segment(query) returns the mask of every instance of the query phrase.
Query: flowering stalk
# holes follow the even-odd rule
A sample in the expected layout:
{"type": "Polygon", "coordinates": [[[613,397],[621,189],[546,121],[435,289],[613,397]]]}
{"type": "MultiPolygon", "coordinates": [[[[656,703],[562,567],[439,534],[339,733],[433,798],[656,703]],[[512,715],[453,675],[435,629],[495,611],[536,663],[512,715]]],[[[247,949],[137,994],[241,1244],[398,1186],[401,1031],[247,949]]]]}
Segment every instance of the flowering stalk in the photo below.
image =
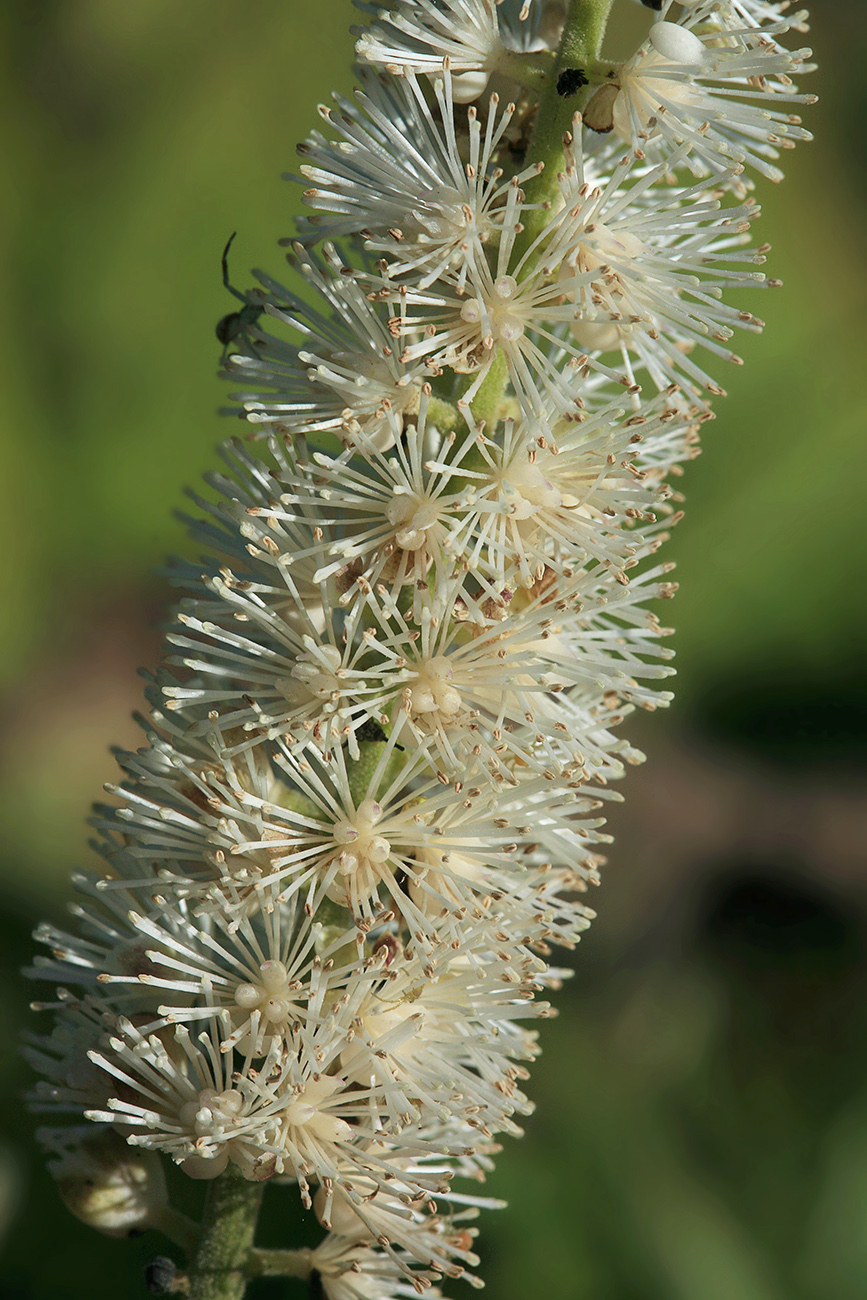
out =
{"type": "Polygon", "coordinates": [[[399,1298],[474,1268],[474,1216],[497,1203],[463,1191],[463,1179],[484,1180],[503,1134],[519,1135],[544,999],[569,972],[549,964],[554,945],[572,949],[593,915],[583,897],[598,882],[612,783],[643,758],[618,731],[630,710],[666,705],[671,653],[652,604],[675,590],[656,554],[679,513],[674,481],[692,456],[735,331],[762,328],[729,294],[772,287],[748,233],[757,216],[751,171],[776,180],[779,151],[804,137],[792,75],[809,70],[809,52],[780,45],[806,18],[771,0],[662,0],[642,47],[620,64],[601,58],[610,0],[572,0],[567,9],[533,0],[400,0],[390,12],[359,2],[371,21],[358,37],[359,86],[299,148],[309,215],[288,253],[303,294],[262,274],[217,329],[250,439],[229,442],[191,527],[206,557],[174,571],[182,592],[164,666],[149,683],[145,747],[118,758],[125,777],[94,817],[106,871],[78,877],[77,932],[38,931],[47,951],[30,973],[56,990],[41,1006],[55,1020],[27,1049],[41,1076],[33,1104],[54,1119],[41,1133],[67,1204],[86,1221],[110,1233],[157,1226],[188,1254],[186,1276],[159,1260],[151,1283],[202,1300],[231,1300],[260,1275],[305,1276],[331,1300],[399,1298]],[[290,1181],[323,1227],[319,1245],[299,1252],[255,1247],[257,1209],[268,1180],[290,1181]],[[212,1183],[202,1225],[192,1225],[167,1205],[162,1159],[212,1183]]]}

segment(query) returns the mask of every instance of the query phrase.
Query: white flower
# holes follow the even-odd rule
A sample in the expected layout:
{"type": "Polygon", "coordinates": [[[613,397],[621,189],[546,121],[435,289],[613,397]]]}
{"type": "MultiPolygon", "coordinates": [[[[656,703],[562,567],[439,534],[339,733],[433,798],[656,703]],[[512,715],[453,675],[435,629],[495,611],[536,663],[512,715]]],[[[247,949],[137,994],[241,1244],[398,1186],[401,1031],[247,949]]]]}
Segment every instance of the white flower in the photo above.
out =
{"type": "MultiPolygon", "coordinates": [[[[351,1242],[336,1235],[330,1235],[313,1251],[311,1260],[315,1276],[320,1280],[322,1291],[328,1300],[413,1300],[418,1296],[421,1282],[390,1253],[363,1243],[351,1242]]],[[[441,1293],[437,1287],[430,1287],[428,1277],[423,1292],[432,1300],[441,1300],[441,1293]]]]}
{"type": "Polygon", "coordinates": [[[405,744],[411,734],[438,770],[454,776],[478,759],[493,774],[518,764],[542,774],[593,773],[611,779],[623,772],[618,755],[624,752],[632,762],[633,751],[609,732],[618,718],[600,702],[619,689],[631,699],[663,703],[670,697],[638,685],[637,677],[659,678],[672,671],[652,660],[669,657],[665,649],[653,644],[654,628],[649,622],[640,652],[629,656],[629,673],[622,672],[626,642],[637,634],[616,624],[618,600],[599,598],[608,583],[569,579],[558,585],[557,575],[551,569],[525,599],[511,594],[486,625],[424,621],[419,638],[410,627],[385,626],[375,645],[392,658],[395,682],[390,689],[404,719],[401,734],[405,744]]]}
{"type": "Polygon", "coordinates": [[[91,1059],[121,1088],[104,1109],[86,1111],[88,1118],[119,1126],[130,1144],[165,1152],[192,1177],[210,1179],[222,1172],[231,1160],[250,1178],[263,1179],[272,1176],[282,1155],[279,1115],[284,1106],[283,1087],[286,1073],[277,1066],[277,1053],[271,1053],[262,1069],[251,1075],[247,1064],[238,1075],[231,1057],[221,1056],[218,1049],[222,1030],[216,1025],[194,1042],[181,1024],[164,1040],[155,1033],[144,1037],[129,1021],[120,1021],[120,1036],[111,1038],[106,1049],[89,1052],[91,1059]]]}
{"type": "Polygon", "coordinates": [[[325,1072],[341,1040],[327,1027],[302,1035],[297,1051],[287,1055],[277,1039],[265,1059],[252,1067],[250,1056],[239,1060],[219,1050],[229,1021],[225,1012],[220,1023],[215,1019],[205,1031],[192,1038],[184,1025],[145,1037],[130,1022],[120,1021],[119,1036],[111,1038],[107,1049],[90,1052],[91,1059],[121,1086],[105,1108],[87,1112],[89,1118],[119,1126],[130,1144],[165,1152],[192,1177],[211,1179],[232,1163],[249,1179],[263,1180],[287,1172],[297,1179],[306,1203],[310,1204],[309,1183],[331,1179],[350,1189],[353,1168],[377,1178],[387,1158],[379,1157],[371,1164],[363,1152],[367,1143],[352,1145],[356,1130],[369,1140],[370,1134],[357,1126],[365,1114],[365,1093],[348,1090],[341,1076],[325,1072]]]}
{"type": "MultiPolygon", "coordinates": [[[[41,1076],[30,1096],[31,1107],[37,1112],[60,1116],[81,1115],[86,1107],[106,1103],[109,1093],[106,1078],[88,1057],[91,1049],[106,1045],[114,1018],[91,998],[79,999],[70,990],[58,987],[56,1008],[59,1012],[52,1029],[47,1035],[28,1034],[25,1038],[24,1055],[34,1070],[41,1076]]],[[[46,1144],[64,1142],[63,1130],[46,1130],[46,1144]]],[[[44,1004],[36,1004],[39,1011],[52,1009],[44,1004]]]]}
{"type": "Polygon", "coordinates": [[[786,53],[779,40],[805,28],[804,14],[768,0],[665,0],[644,46],[601,83],[559,144],[548,100],[529,93],[551,73],[557,8],[515,0],[397,0],[393,12],[362,0],[373,24],[359,38],[363,93],[321,113],[333,130],[300,146],[313,216],[301,222],[288,259],[305,287],[300,293],[257,271],[222,358],[255,445],[230,441],[189,526],[202,558],[172,567],[181,599],[167,637],[168,659],[147,682],[143,748],[118,755],[123,777],[94,815],[104,873],[81,876],[71,932],[46,924],[31,975],[54,988],[36,1007],[53,1018],[49,1032],[28,1037],[27,1056],[41,1077],[31,1102],[58,1122],[44,1135],[85,1217],[109,1232],[156,1221],[146,1167],[163,1155],[199,1179],[234,1168],[246,1179],[291,1181],[329,1235],[293,1262],[329,1300],[397,1300],[476,1266],[471,1219],[493,1203],[461,1189],[490,1173],[499,1134],[517,1135],[533,1104],[524,1085],[540,1046],[532,1022],[554,1014],[544,997],[571,973],[551,963],[554,947],[574,948],[595,915],[585,901],[605,862],[605,809],[621,798],[613,784],[644,757],[618,730],[632,709],[665,707],[672,654],[653,604],[676,590],[656,553],[681,513],[673,481],[693,454],[718,383],[707,358],[735,361],[730,338],[762,323],[726,295],[772,283],[760,269],[767,247],[752,249],[744,166],[776,178],[778,152],[807,135],[790,111],[809,52],[786,53]],[[97,1196],[81,1187],[93,1171],[83,1121],[100,1143],[145,1151],[97,1170],[97,1196]]]}
{"type": "Polygon", "coordinates": [[[559,258],[561,285],[580,308],[570,326],[575,339],[589,351],[621,350],[627,373],[635,373],[628,354],[635,350],[640,365],[648,370],[660,390],[686,377],[714,390],[713,380],[688,357],[698,345],[727,360],[740,361],[725,345],[736,328],[758,331],[763,324],[750,313],[720,302],[723,291],[768,285],[764,273],[741,269],[765,261],[762,253],[744,249],[751,221],[760,214],[752,204],[722,207],[719,194],[697,185],[675,191],[667,201],[650,188],[661,184],[667,167],[678,165],[684,151],[676,152],[665,166],[648,171],[629,182],[635,159],[627,157],[615,168],[605,187],[591,187],[585,180],[581,150],[573,145],[566,149],[567,168],[560,188],[571,219],[559,229],[545,255],[554,265],[559,258]]]}
{"type": "MultiPolygon", "coordinates": [[[[301,167],[302,176],[315,184],[303,194],[308,204],[329,214],[309,218],[311,235],[327,239],[361,232],[368,248],[387,254],[392,276],[411,276],[421,289],[448,270],[462,284],[481,247],[500,234],[507,185],[500,183],[503,171],[493,162],[516,109],[512,103],[498,115],[499,96],[490,97],[484,130],[474,106],[467,111],[466,134],[456,126],[451,74],[447,71],[433,82],[436,117],[411,69],[402,80],[383,83],[374,77],[364,77],[365,93],[357,92],[357,105],[338,98],[339,115],[322,106],[319,113],[343,139],[333,143],[316,134],[298,149],[310,162],[301,167]]],[[[534,167],[516,177],[518,183],[539,171],[534,167]]]]}
{"type": "Polygon", "coordinates": [[[678,419],[678,410],[659,401],[640,418],[624,418],[623,407],[609,406],[586,418],[578,412],[570,419],[559,419],[548,410],[539,421],[507,419],[496,441],[479,437],[481,466],[471,474],[472,502],[480,516],[477,538],[473,538],[479,566],[496,589],[532,588],[550,568],[559,573],[602,565],[619,571],[638,548],[634,521],[655,522],[657,512],[665,515],[669,489],[637,468],[634,459],[637,444],[653,444],[656,435],[678,419]]]}
{"type": "Polygon", "coordinates": [[[168,1204],[168,1196],[162,1164],[154,1153],[132,1151],[116,1132],[91,1126],[85,1129],[80,1127],[64,1130],[43,1130],[37,1135],[51,1157],[47,1165],[66,1207],[84,1223],[111,1237],[125,1237],[152,1227],[159,1227],[161,1213],[168,1204]]]}
{"type": "Polygon", "coordinates": [[[209,731],[213,724],[207,715],[218,709],[223,730],[243,729],[245,736],[235,750],[277,736],[290,744],[328,746],[348,740],[352,757],[358,758],[358,732],[378,715],[378,691],[363,660],[367,647],[356,630],[364,608],[359,605],[345,613],[337,607],[324,608],[315,623],[301,602],[269,601],[252,592],[247,584],[235,584],[215,577],[212,590],[225,602],[219,617],[200,618],[192,609],[178,614],[179,630],[169,632],[167,642],[183,652],[168,661],[192,670],[197,675],[182,686],[172,682],[162,687],[168,708],[201,711],[198,731],[209,731]]]}
{"type": "Polygon", "coordinates": [[[451,433],[442,439],[429,417],[429,390],[423,390],[412,437],[401,440],[396,435],[386,452],[361,433],[337,456],[314,450],[309,458],[292,452],[277,484],[279,495],[266,506],[250,508],[248,530],[258,527],[258,538],[277,560],[292,564],[316,552],[323,561],[313,576],[316,582],[337,581],[342,588],[341,604],[346,604],[384,583],[392,594],[405,586],[413,589],[416,610],[430,572],[436,581],[452,573],[459,539],[471,530],[473,519],[462,509],[464,461],[472,454],[476,435],[472,429],[460,435],[451,433]],[[294,541],[299,527],[315,519],[307,546],[294,541]],[[434,447],[448,454],[448,465],[427,459],[434,447]]]}
{"type": "MultiPolygon", "coordinates": [[[[803,34],[809,31],[807,10],[793,10],[791,0],[680,0],[682,12],[680,23],[690,28],[700,26],[703,34],[708,34],[730,46],[739,44],[754,47],[778,45],[776,38],[793,30],[803,34]]],[[[674,1],[667,0],[660,18],[666,17],[674,1]]]]}
{"type": "Polygon", "coordinates": [[[636,374],[646,368],[660,390],[685,377],[697,387],[720,391],[708,374],[687,355],[698,344],[726,360],[739,360],[725,345],[735,328],[759,330],[760,320],[719,300],[725,290],[769,284],[762,272],[741,270],[741,265],[762,262],[763,254],[741,248],[755,210],[749,203],[739,208],[721,208],[719,195],[696,185],[661,201],[658,192],[669,165],[647,170],[636,166],[637,155],[621,160],[604,185],[592,186],[585,178],[583,154],[577,140],[566,148],[566,169],[558,179],[563,204],[528,250],[514,263],[512,255],[522,207],[519,189],[510,196],[511,219],[499,242],[495,265],[477,257],[465,287],[446,277],[426,288],[393,286],[390,267],[384,272],[382,293],[388,295],[397,313],[391,329],[408,343],[401,355],[406,364],[426,358],[440,366],[486,372],[499,353],[505,358],[516,395],[525,414],[536,417],[553,403],[563,416],[575,409],[572,393],[563,382],[563,371],[591,365],[637,393],[636,374]],[[599,356],[615,348],[621,352],[624,370],[617,373],[599,356]]]}
{"type": "MultiPolygon", "coordinates": [[[[99,879],[91,875],[78,874],[75,878],[76,889],[88,898],[88,904],[76,904],[72,910],[79,923],[81,933],[68,933],[51,924],[41,923],[34,935],[36,941],[50,949],[50,956],[37,956],[27,974],[34,979],[51,982],[64,988],[77,987],[79,997],[91,997],[101,993],[105,984],[115,979],[125,985],[121,999],[124,1014],[132,1015],[148,1005],[148,999],[142,987],[142,979],[160,973],[163,951],[148,950],[148,946],[128,925],[129,910],[140,905],[137,894],[120,882],[110,893],[100,889],[99,879]]],[[[186,918],[180,914],[170,921],[175,935],[186,927],[186,918]]],[[[167,938],[172,941],[172,935],[167,926],[167,938]]]]}
{"type": "Polygon", "coordinates": [[[785,105],[812,103],[816,97],[793,92],[790,78],[807,69],[809,49],[788,53],[767,43],[757,46],[716,47],[713,35],[701,36],[687,26],[664,21],[652,26],[648,42],[620,69],[617,80],[620,90],[613,104],[613,126],[620,137],[651,155],[665,159],[683,143],[689,151],[678,153],[676,165],[686,166],[696,176],[712,176],[730,184],[732,163],[752,167],[771,180],[780,181],[783,172],[775,165],[782,149],[812,137],[785,105]]]}
{"type": "Polygon", "coordinates": [[[140,944],[145,946],[157,969],[145,976],[114,976],[105,980],[105,995],[117,1006],[117,984],[139,982],[164,999],[149,1030],[159,1031],[166,1025],[204,1021],[227,1026],[227,1035],[220,1045],[221,1053],[235,1049],[256,1058],[272,1050],[274,1039],[291,1040],[308,1021],[319,1018],[324,1002],[365,970],[363,956],[342,933],[327,932],[321,921],[311,922],[304,913],[270,899],[257,913],[232,921],[217,912],[192,912],[182,900],[165,900],[158,915],[147,917],[131,911],[128,921],[140,944]]]}
{"type": "MultiPolygon", "coordinates": [[[[261,882],[262,887],[280,886],[282,899],[300,896],[314,913],[325,896],[348,910],[361,930],[383,923],[389,914],[398,916],[420,950],[428,953],[433,942],[431,917],[448,921],[453,938],[459,938],[463,909],[474,906],[493,888],[510,889],[510,874],[520,874],[516,829],[494,795],[499,783],[519,784],[506,768],[490,776],[472,768],[462,773],[464,780],[413,779],[425,765],[423,748],[393,778],[388,775],[389,752],[398,732],[372,772],[363,798],[355,802],[341,752],[336,751],[331,769],[319,769],[286,753],[282,763],[293,784],[314,809],[313,815],[285,812],[266,839],[274,866],[261,882]]],[[[587,806],[569,793],[544,822],[554,836],[561,817],[569,822],[569,852],[577,870],[593,855],[589,846],[598,840],[599,819],[574,820],[587,806]]],[[[526,783],[524,789],[552,795],[545,777],[538,783],[526,783]]],[[[238,845],[245,856],[258,845],[238,845]]]]}
{"type": "Polygon", "coordinates": [[[529,263],[525,257],[509,271],[521,208],[520,191],[512,190],[494,267],[483,257],[478,258],[465,288],[443,279],[424,289],[394,283],[385,267],[380,291],[391,303],[394,315],[390,324],[395,338],[405,341],[401,357],[406,364],[422,360],[466,374],[478,373],[478,381],[469,391],[473,396],[496,358],[501,355],[507,363],[510,381],[524,413],[537,416],[548,399],[559,404],[563,415],[573,408],[574,400],[561,383],[562,360],[551,355],[565,350],[576,363],[586,360],[586,354],[563,343],[561,335],[579,314],[548,266],[529,263]]]}
{"type": "MultiPolygon", "coordinates": [[[[251,511],[272,501],[276,493],[275,472],[288,463],[279,441],[273,438],[267,443],[272,465],[233,439],[220,449],[230,473],[208,475],[209,499],[190,493],[202,517],[184,517],[194,543],[205,548],[209,558],[195,565],[175,560],[170,573],[175,585],[187,594],[180,602],[180,613],[191,612],[203,621],[228,619],[235,624],[244,621],[243,614],[230,608],[233,596],[239,593],[256,604],[266,604],[301,633],[325,628],[324,613],[340,596],[334,583],[315,581],[323,553],[317,547],[313,519],[283,529],[289,551],[276,553],[249,518],[251,511]],[[303,551],[301,559],[294,550],[303,551]]],[[[165,708],[165,701],[157,694],[158,708],[165,708]]]]}
{"type": "Polygon", "coordinates": [[[250,332],[250,352],[234,351],[225,362],[228,376],[255,386],[234,394],[252,425],[264,424],[267,432],[328,432],[339,438],[360,432],[386,446],[399,434],[404,416],[411,417],[418,406],[420,387],[430,367],[406,367],[396,355],[385,318],[342,265],[333,248],[327,246],[321,260],[298,243],[295,247],[296,266],[322,305],[314,306],[260,273],[262,306],[270,318],[293,331],[292,343],[265,331],[262,321],[250,332]]]}
{"type": "MultiPolygon", "coordinates": [[[[313,1203],[318,1220],[330,1233],[313,1254],[313,1264],[323,1268],[323,1281],[330,1265],[337,1273],[341,1266],[356,1260],[370,1259],[370,1248],[381,1247],[390,1278],[402,1273],[418,1280],[409,1267],[415,1260],[436,1275],[461,1278],[478,1287],[481,1280],[464,1270],[479,1264],[473,1249],[476,1229],[468,1226],[481,1210],[501,1209],[505,1202],[457,1191],[448,1181],[455,1173],[481,1181],[492,1162],[484,1153],[494,1145],[476,1134],[471,1137],[476,1154],[448,1160],[427,1156],[392,1159],[393,1178],[385,1186],[365,1177],[356,1179],[352,1198],[340,1186],[319,1188],[313,1203]],[[427,1192],[418,1189],[432,1178],[441,1180],[434,1200],[427,1192]]],[[[451,1135],[472,1135],[474,1131],[465,1126],[451,1126],[451,1135]]]]}
{"type": "Polygon", "coordinates": [[[448,58],[454,74],[454,97],[456,102],[469,102],[482,96],[491,76],[503,65],[506,50],[528,48],[535,44],[536,30],[528,18],[538,19],[540,6],[531,0],[500,6],[498,0],[399,0],[389,12],[373,4],[359,4],[360,8],[379,14],[369,29],[360,32],[355,51],[360,61],[383,66],[394,75],[401,76],[407,68],[434,76],[440,72],[444,58],[448,58]]]}
{"type": "Polygon", "coordinates": [[[445,943],[429,954],[424,971],[413,961],[397,959],[371,972],[367,991],[355,1007],[351,1028],[340,1054],[341,1071],[347,1079],[377,1095],[377,1110],[388,1129],[432,1114],[444,1121],[462,1120],[471,1126],[520,1134],[512,1114],[531,1112],[532,1106],[516,1085],[527,1073],[514,1062],[536,1056],[535,1035],[520,1027],[518,1020],[547,1015],[547,1004],[532,1001],[543,964],[522,945],[506,953],[497,939],[498,920],[483,914],[475,923],[468,916],[459,949],[445,943]]]}

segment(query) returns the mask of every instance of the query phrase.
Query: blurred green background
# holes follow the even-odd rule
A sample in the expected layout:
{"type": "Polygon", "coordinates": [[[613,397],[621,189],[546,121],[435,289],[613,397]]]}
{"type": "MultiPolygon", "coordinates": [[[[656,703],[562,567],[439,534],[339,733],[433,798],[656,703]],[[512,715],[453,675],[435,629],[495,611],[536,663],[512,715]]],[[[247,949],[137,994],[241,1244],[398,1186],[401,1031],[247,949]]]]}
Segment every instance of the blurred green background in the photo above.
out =
{"type": "MultiPolygon", "coordinates": [[[[539,1105],[524,1143],[508,1145],[489,1190],[512,1204],[482,1224],[482,1273],[495,1300],[861,1300],[867,1292],[867,1007],[864,747],[865,318],[863,0],[817,4],[812,43],[824,66],[810,123],[817,141],[793,154],[783,187],[763,186],[760,237],[775,244],[771,269],[787,286],[756,305],[769,329],[741,346],[748,365],[724,378],[731,391],[686,478],[688,513],[669,551],[680,563],[681,592],[672,609],[681,674],[676,706],[631,728],[651,760],[629,779],[596,925],[581,948],[530,1088],[539,1105]]],[[[251,264],[280,272],[275,239],[288,233],[299,199],[281,179],[328,88],[350,86],[349,0],[6,0],[0,11],[0,294],[2,414],[0,636],[3,1112],[0,1133],[0,1293],[9,1299],[143,1297],[142,1266],[168,1244],[157,1238],[106,1242],[67,1216],[35,1153],[20,1096],[29,1079],[15,1052],[31,992],[19,976],[37,916],[63,917],[69,871],[88,859],[83,812],[114,772],[108,744],[136,745],[137,664],[154,665],[166,588],[152,570],[184,541],[170,515],[232,427],[221,421],[214,322],[231,307],[220,282],[219,254],[234,229],[233,278],[244,285],[251,264]]],[[[264,1233],[275,1245],[290,1214],[290,1196],[275,1191],[264,1233]]],[[[650,14],[627,3],[627,21],[646,26],[650,14]]]]}

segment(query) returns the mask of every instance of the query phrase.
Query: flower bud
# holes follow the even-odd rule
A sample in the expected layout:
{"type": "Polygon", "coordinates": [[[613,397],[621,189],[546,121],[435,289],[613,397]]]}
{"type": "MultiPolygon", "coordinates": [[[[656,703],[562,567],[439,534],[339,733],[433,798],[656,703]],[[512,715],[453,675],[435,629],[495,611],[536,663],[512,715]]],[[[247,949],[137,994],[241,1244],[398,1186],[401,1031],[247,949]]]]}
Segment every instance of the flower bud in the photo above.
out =
{"type": "Polygon", "coordinates": [[[68,1146],[61,1157],[49,1166],[64,1204],[81,1221],[109,1236],[120,1237],[153,1226],[168,1202],[166,1186],[161,1160],[156,1153],[132,1148],[111,1130],[82,1138],[75,1146],[68,1146]]]}
{"type": "Polygon", "coordinates": [[[691,66],[700,67],[705,59],[705,49],[703,43],[694,33],[677,24],[665,21],[654,24],[650,31],[650,41],[657,53],[670,62],[691,66]]]}

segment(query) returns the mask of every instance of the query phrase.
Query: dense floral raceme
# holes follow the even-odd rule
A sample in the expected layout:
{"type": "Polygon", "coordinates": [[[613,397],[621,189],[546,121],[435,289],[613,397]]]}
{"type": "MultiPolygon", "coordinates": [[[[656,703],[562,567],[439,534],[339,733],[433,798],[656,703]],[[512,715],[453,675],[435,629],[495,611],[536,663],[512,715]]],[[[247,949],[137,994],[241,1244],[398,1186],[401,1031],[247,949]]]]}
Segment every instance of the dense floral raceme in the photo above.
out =
{"type": "Polygon", "coordinates": [[[143,748],[118,755],[123,778],[93,817],[103,871],[81,876],[72,932],[45,925],[32,975],[47,990],[38,1006],[54,1025],[28,1042],[45,1142],[67,1202],[83,1219],[113,1233],[161,1222],[163,1155],[196,1179],[291,1180],[323,1229],[306,1266],[330,1300],[404,1296],[475,1267],[473,1218],[492,1202],[465,1189],[489,1172],[500,1134],[519,1135],[539,1026],[566,971],[551,965],[554,947],[573,948],[593,916],[586,899],[604,864],[605,812],[627,767],[643,760],[621,731],[630,710],[667,705],[672,668],[658,602],[674,592],[660,548],[679,513],[678,479],[723,382],[737,331],[756,331],[767,246],[751,244],[754,180],[779,179],[779,153],[805,137],[794,78],[810,69],[808,49],[789,49],[806,29],[806,14],[770,0],[698,0],[648,5],[647,38],[628,58],[606,63],[587,36],[585,68],[558,84],[562,129],[553,150],[538,143],[562,29],[583,9],[531,0],[397,0],[393,11],[362,3],[357,94],[320,110],[323,126],[298,147],[309,213],[288,243],[287,284],[262,274],[219,325],[224,367],[248,436],[228,442],[189,523],[199,558],[172,571],[180,592],[163,665],[148,683],[143,748]]]}

